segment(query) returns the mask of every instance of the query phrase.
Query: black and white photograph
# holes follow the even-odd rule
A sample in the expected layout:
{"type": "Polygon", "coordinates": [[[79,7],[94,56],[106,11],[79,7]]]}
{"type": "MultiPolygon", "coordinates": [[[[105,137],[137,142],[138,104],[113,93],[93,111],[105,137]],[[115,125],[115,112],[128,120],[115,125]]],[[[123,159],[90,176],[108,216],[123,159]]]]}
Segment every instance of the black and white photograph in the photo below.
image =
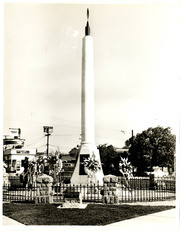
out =
{"type": "Polygon", "coordinates": [[[2,229],[21,229],[44,226],[48,229],[63,230],[78,228],[90,230],[103,229],[160,231],[179,230],[180,205],[179,198],[179,133],[180,41],[180,1],[159,0],[155,1],[134,0],[110,1],[24,1],[2,1],[2,17],[1,30],[3,34],[1,71],[2,75],[2,149],[2,229]]]}

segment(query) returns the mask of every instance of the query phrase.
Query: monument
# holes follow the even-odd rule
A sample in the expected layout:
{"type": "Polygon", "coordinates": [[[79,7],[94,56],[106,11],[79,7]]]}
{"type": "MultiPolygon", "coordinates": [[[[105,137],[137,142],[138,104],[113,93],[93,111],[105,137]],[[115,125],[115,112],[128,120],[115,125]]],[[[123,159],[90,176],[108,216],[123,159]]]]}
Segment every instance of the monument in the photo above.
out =
{"type": "Polygon", "coordinates": [[[100,185],[103,184],[103,174],[100,157],[99,151],[95,145],[94,134],[94,66],[93,39],[90,35],[89,16],[89,11],[87,8],[87,23],[85,29],[85,35],[82,40],[82,72],[81,95],[81,143],[76,165],[71,179],[72,184],[88,184],[88,176],[84,169],[83,161],[89,157],[93,158],[98,161],[101,167],[95,174],[95,183],[99,182],[100,185]]]}

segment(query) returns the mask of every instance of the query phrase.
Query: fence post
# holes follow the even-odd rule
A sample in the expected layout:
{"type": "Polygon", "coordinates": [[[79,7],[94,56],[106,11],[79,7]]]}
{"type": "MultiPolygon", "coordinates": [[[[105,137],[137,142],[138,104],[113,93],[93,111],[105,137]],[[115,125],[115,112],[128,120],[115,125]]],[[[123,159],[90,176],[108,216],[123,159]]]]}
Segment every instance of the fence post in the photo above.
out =
{"type": "Polygon", "coordinates": [[[150,189],[154,190],[154,174],[150,174],[150,182],[149,189],[150,189]]]}
{"type": "Polygon", "coordinates": [[[100,190],[99,181],[97,183],[97,188],[98,192],[97,196],[98,194],[98,198],[97,199],[99,203],[99,194],[100,190]]]}

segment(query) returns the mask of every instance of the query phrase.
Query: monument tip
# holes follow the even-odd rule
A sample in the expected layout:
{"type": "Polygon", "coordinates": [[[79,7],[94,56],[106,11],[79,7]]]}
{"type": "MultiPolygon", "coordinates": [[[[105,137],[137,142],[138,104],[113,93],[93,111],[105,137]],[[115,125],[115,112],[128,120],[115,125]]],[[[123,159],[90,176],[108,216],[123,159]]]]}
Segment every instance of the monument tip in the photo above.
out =
{"type": "Polygon", "coordinates": [[[87,8],[87,22],[89,19],[89,8],[87,8]]]}
{"type": "Polygon", "coordinates": [[[90,31],[89,22],[89,10],[87,7],[87,23],[85,29],[85,36],[86,36],[90,35],[90,31]]]}

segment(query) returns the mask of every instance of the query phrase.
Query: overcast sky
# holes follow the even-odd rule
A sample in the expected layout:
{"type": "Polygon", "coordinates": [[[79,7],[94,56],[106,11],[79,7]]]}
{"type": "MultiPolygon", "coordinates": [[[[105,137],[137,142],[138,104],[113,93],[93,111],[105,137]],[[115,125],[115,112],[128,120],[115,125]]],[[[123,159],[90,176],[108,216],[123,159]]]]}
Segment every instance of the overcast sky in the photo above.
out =
{"type": "Polygon", "coordinates": [[[9,128],[21,128],[22,136],[26,141],[26,148],[38,148],[39,152],[45,150],[46,138],[43,132],[43,125],[52,125],[54,130],[50,139],[50,150],[56,150],[58,146],[61,152],[67,152],[80,143],[81,123],[81,67],[82,39],[86,22],[86,8],[89,6],[91,34],[94,40],[95,80],[95,140],[97,145],[107,143],[121,148],[130,136],[133,129],[135,135],[150,127],[161,126],[166,127],[170,126],[175,135],[177,126],[177,95],[176,91],[179,84],[179,22],[177,5],[164,4],[142,5],[124,5],[120,4],[116,5],[68,4],[39,4],[7,3],[4,9],[4,50],[5,54],[4,63],[4,136],[9,133],[9,128]]]}

